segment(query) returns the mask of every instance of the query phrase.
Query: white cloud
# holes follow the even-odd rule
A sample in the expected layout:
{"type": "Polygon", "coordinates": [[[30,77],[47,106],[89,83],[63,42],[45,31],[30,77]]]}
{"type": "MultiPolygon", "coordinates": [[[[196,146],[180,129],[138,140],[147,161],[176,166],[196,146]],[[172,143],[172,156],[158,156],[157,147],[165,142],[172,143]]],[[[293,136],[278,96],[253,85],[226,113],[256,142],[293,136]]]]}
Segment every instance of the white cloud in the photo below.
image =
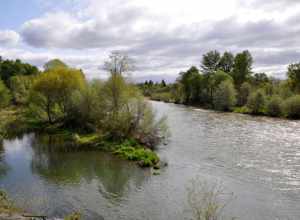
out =
{"type": "Polygon", "coordinates": [[[20,37],[18,33],[14,31],[10,30],[0,30],[0,47],[3,46],[16,46],[18,44],[20,37]]]}
{"type": "Polygon", "coordinates": [[[228,50],[235,52],[248,49],[253,53],[255,61],[255,69],[270,72],[281,72],[288,62],[300,60],[300,41],[298,37],[300,33],[299,16],[300,4],[292,0],[253,0],[249,1],[229,0],[224,1],[216,0],[205,1],[201,0],[127,0],[112,0],[108,1],[100,0],[64,0],[58,5],[64,5],[63,9],[56,6],[46,6],[54,9],[39,17],[27,21],[22,25],[20,33],[27,47],[22,47],[23,52],[16,54],[41,65],[42,59],[46,62],[49,57],[58,57],[73,65],[84,69],[91,76],[97,76],[102,74],[98,68],[111,50],[124,50],[137,59],[138,63],[138,70],[144,74],[175,74],[191,65],[199,65],[202,54],[212,49],[217,49],[221,51],[228,50]],[[65,7],[68,3],[71,7],[65,7]]]}

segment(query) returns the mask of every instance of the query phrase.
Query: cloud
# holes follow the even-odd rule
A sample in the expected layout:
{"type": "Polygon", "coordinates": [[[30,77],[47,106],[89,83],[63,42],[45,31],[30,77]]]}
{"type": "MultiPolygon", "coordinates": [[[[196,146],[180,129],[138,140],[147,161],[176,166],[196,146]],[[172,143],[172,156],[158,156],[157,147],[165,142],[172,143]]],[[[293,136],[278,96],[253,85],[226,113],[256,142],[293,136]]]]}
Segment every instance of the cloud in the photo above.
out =
{"type": "Polygon", "coordinates": [[[18,43],[20,39],[20,37],[18,33],[14,31],[10,30],[0,30],[0,47],[3,46],[16,46],[18,43]]]}
{"type": "MultiPolygon", "coordinates": [[[[210,50],[231,51],[235,53],[248,49],[253,54],[255,62],[255,70],[277,73],[282,73],[288,63],[300,61],[300,38],[299,10],[300,2],[289,0],[258,0],[246,1],[230,0],[226,1],[213,0],[204,2],[197,0],[178,1],[170,0],[130,0],[125,2],[120,0],[103,1],[97,0],[66,0],[61,3],[64,10],[58,7],[39,17],[24,22],[20,30],[20,34],[26,46],[27,54],[26,59],[31,60],[39,65],[51,57],[58,57],[75,66],[83,69],[92,77],[104,74],[98,68],[111,50],[122,50],[126,52],[137,60],[137,75],[174,74],[186,69],[191,65],[199,66],[202,54],[210,50]],[[71,10],[66,10],[68,4],[72,5],[71,10]],[[215,8],[215,3],[220,6],[215,8]]],[[[23,57],[24,52],[18,54],[23,57]]]]}

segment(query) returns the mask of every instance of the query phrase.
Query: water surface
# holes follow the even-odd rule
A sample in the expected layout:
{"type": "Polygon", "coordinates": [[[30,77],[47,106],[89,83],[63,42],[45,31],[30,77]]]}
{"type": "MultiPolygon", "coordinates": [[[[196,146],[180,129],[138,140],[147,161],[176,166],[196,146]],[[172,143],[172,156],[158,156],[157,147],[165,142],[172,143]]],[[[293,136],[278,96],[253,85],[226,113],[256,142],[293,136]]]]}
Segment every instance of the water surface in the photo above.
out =
{"type": "Polygon", "coordinates": [[[159,147],[159,154],[168,161],[169,166],[161,170],[161,174],[154,177],[149,169],[141,169],[133,163],[129,163],[109,154],[101,152],[74,152],[66,150],[61,142],[50,137],[31,134],[12,140],[5,140],[0,150],[0,188],[5,188],[18,206],[34,213],[60,217],[74,211],[80,211],[86,219],[151,219],[155,220],[174,219],[189,219],[190,215],[187,203],[187,186],[192,179],[198,176],[201,180],[213,184],[217,182],[223,186],[224,192],[233,194],[231,201],[225,208],[225,217],[237,217],[241,219],[300,219],[300,122],[262,117],[255,117],[231,113],[219,113],[185,106],[155,102],[151,103],[160,115],[167,115],[171,136],[167,145],[159,147]]]}

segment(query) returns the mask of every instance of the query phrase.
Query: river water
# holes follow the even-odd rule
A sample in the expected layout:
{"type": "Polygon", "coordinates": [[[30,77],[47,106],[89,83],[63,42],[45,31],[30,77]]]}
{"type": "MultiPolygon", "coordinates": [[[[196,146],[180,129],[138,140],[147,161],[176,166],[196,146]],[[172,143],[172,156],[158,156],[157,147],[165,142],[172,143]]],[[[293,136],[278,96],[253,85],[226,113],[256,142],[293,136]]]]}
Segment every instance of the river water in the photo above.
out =
{"type": "Polygon", "coordinates": [[[33,213],[59,217],[75,211],[80,211],[85,219],[128,219],[175,220],[190,219],[191,215],[187,201],[187,188],[192,180],[196,178],[208,184],[221,186],[224,193],[230,197],[224,210],[223,218],[235,217],[239,219],[300,219],[300,122],[262,117],[256,117],[231,113],[220,113],[196,108],[158,102],[151,102],[159,115],[166,115],[171,135],[167,144],[160,146],[158,152],[163,159],[168,161],[168,167],[162,169],[159,175],[153,175],[149,169],[141,169],[133,164],[106,153],[100,152],[74,152],[65,150],[62,143],[48,136],[41,136],[30,134],[11,140],[5,140],[0,149],[0,187],[6,190],[17,206],[33,213]]]}

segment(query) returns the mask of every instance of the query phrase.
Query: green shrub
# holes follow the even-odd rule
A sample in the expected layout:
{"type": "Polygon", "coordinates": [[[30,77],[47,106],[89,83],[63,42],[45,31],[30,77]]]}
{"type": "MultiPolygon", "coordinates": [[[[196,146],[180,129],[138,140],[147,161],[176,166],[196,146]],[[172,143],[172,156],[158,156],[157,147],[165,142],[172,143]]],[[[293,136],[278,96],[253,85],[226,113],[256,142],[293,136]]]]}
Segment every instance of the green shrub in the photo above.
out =
{"type": "Polygon", "coordinates": [[[247,106],[252,114],[257,114],[257,115],[266,113],[265,112],[266,102],[266,98],[264,92],[263,92],[260,90],[258,90],[250,95],[249,100],[248,98],[247,106]]]}
{"type": "Polygon", "coordinates": [[[5,85],[3,82],[3,81],[0,80],[0,108],[8,106],[10,102],[11,98],[11,96],[9,90],[5,85]]]}
{"type": "Polygon", "coordinates": [[[277,117],[281,116],[283,112],[282,109],[282,99],[278,96],[272,96],[268,103],[267,102],[266,111],[267,115],[275,117],[277,117]]]}
{"type": "Polygon", "coordinates": [[[236,107],[234,110],[235,113],[246,114],[247,114],[251,113],[249,109],[245,106],[241,107],[236,107]]]}
{"type": "Polygon", "coordinates": [[[159,162],[159,158],[156,153],[149,149],[143,148],[139,146],[135,147],[129,146],[125,143],[118,146],[114,153],[128,160],[134,161],[138,161],[138,164],[143,167],[149,167],[153,166],[159,162]]]}
{"type": "Polygon", "coordinates": [[[169,92],[157,92],[152,94],[151,93],[151,98],[152,100],[161,101],[168,102],[172,102],[173,98],[172,100],[172,94],[169,92]]]}
{"type": "Polygon", "coordinates": [[[221,82],[215,94],[215,96],[213,100],[215,109],[222,111],[227,111],[231,110],[236,103],[236,91],[235,91],[233,83],[229,80],[228,80],[221,82]]]}
{"type": "Polygon", "coordinates": [[[284,109],[285,113],[288,118],[296,119],[300,119],[300,95],[296,95],[289,98],[287,99],[284,104],[284,109]]]}

